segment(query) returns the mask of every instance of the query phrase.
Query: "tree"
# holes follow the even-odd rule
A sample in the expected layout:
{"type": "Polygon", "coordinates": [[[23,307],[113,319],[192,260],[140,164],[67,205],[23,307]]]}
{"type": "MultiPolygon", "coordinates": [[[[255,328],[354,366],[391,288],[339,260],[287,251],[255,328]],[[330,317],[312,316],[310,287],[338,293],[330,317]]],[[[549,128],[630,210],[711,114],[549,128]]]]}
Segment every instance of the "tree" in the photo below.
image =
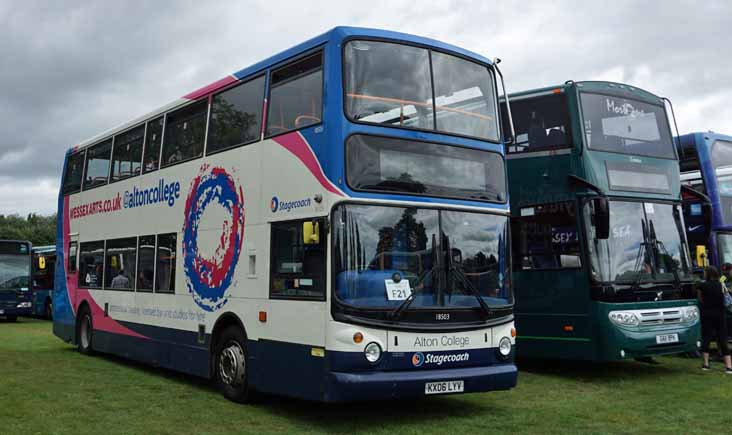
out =
{"type": "Polygon", "coordinates": [[[0,239],[11,240],[28,240],[35,246],[51,245],[55,244],[56,236],[56,215],[44,216],[31,213],[25,219],[17,214],[9,215],[0,215],[0,239]]]}

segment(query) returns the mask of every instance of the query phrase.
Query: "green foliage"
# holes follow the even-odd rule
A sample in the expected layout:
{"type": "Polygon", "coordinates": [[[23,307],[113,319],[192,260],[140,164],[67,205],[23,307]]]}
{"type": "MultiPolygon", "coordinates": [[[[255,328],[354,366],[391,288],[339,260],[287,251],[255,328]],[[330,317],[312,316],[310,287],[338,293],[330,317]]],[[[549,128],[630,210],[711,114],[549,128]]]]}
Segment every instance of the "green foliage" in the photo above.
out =
{"type": "Polygon", "coordinates": [[[0,214],[0,239],[13,240],[29,240],[35,246],[51,245],[55,244],[56,228],[56,215],[47,216],[43,216],[32,213],[25,218],[18,215],[4,215],[0,214]]]}

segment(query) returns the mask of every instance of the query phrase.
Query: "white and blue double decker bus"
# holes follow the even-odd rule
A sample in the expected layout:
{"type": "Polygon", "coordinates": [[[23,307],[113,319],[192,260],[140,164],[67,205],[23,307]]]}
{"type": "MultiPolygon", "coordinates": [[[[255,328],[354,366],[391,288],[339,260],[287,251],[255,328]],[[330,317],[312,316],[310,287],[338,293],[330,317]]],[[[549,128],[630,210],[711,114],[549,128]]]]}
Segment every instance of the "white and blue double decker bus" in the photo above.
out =
{"type": "Polygon", "coordinates": [[[58,206],[57,266],[53,303],[54,333],[84,353],[105,352],[215,380],[227,399],[246,401],[250,390],[323,401],[346,401],[511,389],[515,384],[513,302],[509,276],[508,205],[502,138],[497,102],[499,73],[494,62],[466,50],[429,39],[386,31],[340,27],[220,80],[158,110],[73,147],[67,154],[58,206]]]}

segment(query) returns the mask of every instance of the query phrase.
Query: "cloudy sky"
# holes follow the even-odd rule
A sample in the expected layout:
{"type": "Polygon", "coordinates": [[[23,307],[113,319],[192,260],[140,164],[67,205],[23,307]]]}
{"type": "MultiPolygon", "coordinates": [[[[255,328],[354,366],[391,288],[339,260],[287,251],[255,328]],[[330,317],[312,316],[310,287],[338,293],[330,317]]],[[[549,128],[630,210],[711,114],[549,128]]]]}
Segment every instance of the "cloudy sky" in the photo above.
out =
{"type": "Polygon", "coordinates": [[[54,212],[64,150],[75,143],[150,111],[212,81],[338,25],[377,27],[431,37],[500,59],[510,92],[561,83],[567,80],[611,80],[632,84],[670,98],[674,103],[681,133],[709,129],[732,134],[732,31],[729,26],[732,1],[680,2],[488,1],[401,1],[397,0],[285,2],[276,0],[196,1],[30,1],[0,0],[0,214],[37,212],[46,214],[54,212]]]}

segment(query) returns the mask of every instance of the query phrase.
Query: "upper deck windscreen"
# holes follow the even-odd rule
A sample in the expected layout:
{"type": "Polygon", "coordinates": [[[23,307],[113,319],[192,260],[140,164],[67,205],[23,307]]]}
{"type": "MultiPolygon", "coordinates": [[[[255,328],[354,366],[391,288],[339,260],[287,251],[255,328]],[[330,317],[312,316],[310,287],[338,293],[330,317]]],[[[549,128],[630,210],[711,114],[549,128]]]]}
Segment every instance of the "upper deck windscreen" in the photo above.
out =
{"type": "Polygon", "coordinates": [[[667,120],[664,106],[626,98],[601,94],[581,93],[581,100],[584,123],[584,134],[588,148],[596,150],[627,154],[672,159],[676,158],[671,132],[667,120]]]}
{"type": "Polygon", "coordinates": [[[488,67],[462,58],[423,48],[393,43],[370,41],[349,41],[345,48],[345,73],[346,113],[354,121],[425,130],[433,130],[499,142],[499,131],[496,113],[496,96],[493,76],[488,67]]]}

